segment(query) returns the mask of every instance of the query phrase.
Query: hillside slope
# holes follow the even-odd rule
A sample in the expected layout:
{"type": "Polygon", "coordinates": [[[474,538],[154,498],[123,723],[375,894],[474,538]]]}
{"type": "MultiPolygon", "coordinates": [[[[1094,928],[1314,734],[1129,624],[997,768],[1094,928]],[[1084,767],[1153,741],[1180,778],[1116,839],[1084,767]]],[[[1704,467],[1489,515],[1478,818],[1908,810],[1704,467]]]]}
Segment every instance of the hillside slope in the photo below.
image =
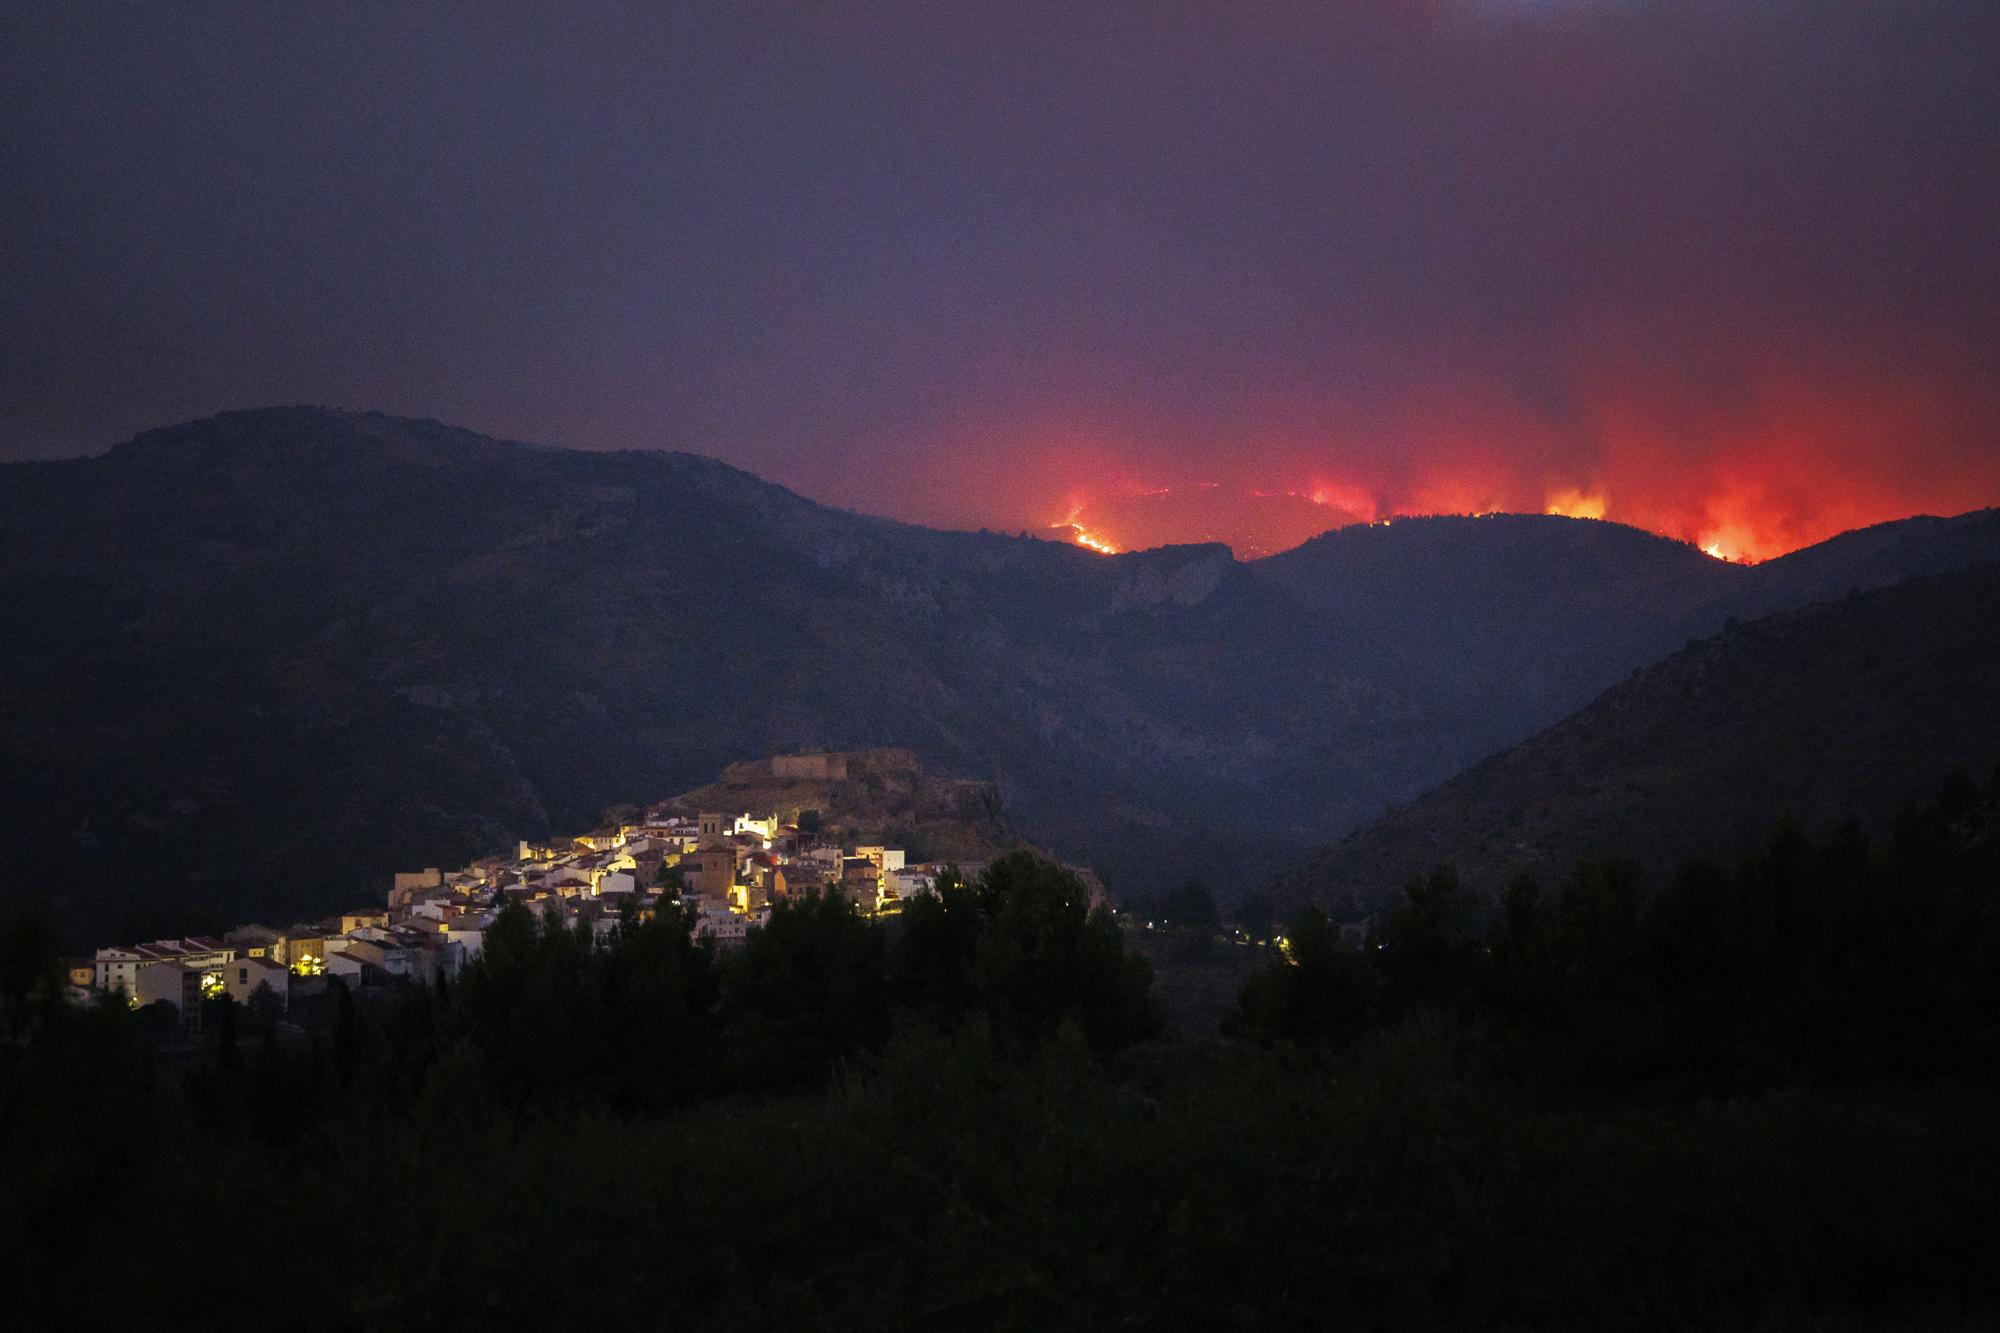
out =
{"type": "MultiPolygon", "coordinates": [[[[0,770],[20,778],[0,785],[0,897],[53,896],[100,932],[319,910],[371,893],[391,869],[455,861],[701,783],[733,761],[805,748],[906,747],[929,769],[992,781],[1023,837],[1134,888],[1198,869],[1225,890],[1550,723],[1610,682],[1764,595],[1764,573],[1711,562],[1688,546],[1610,524],[1549,517],[1416,520],[1342,531],[1284,556],[1243,564],[1218,545],[1101,556],[1065,544],[916,527],[825,508],[716,461],[672,452],[578,452],[497,441],[435,423],[297,407],[239,412],[147,433],[96,458],[0,467],[0,770]]],[[[2000,521],[1959,527],[1948,560],[2000,554],[2000,521]]],[[[1814,586],[1870,581],[1836,551],[1814,586]]]]}
{"type": "Polygon", "coordinates": [[[802,774],[796,771],[797,757],[768,758],[731,764],[713,782],[670,799],[665,805],[679,815],[696,816],[706,811],[774,813],[790,823],[810,811],[845,844],[877,842],[904,849],[911,861],[951,861],[970,867],[1028,845],[1012,830],[997,788],[988,782],[925,773],[918,758],[905,749],[877,749],[832,755],[816,754],[805,762],[835,764],[832,773],[802,774]],[[789,758],[794,770],[782,768],[789,758]]]}
{"type": "Polygon", "coordinates": [[[1380,901],[1411,876],[1451,862],[1474,888],[1493,893],[1523,871],[1551,879],[1584,857],[1627,856],[1657,873],[1690,855],[1730,858],[1764,838],[1776,820],[1791,814],[1819,827],[1852,815],[1879,827],[1905,800],[1929,795],[1950,768],[1985,775],[2000,757],[2000,570],[1989,568],[1934,577],[1772,616],[1700,641],[1607,691],[1591,705],[1290,869],[1280,879],[1289,896],[1380,901]]]}
{"type": "Polygon", "coordinates": [[[0,870],[0,895],[49,894],[102,929],[303,910],[349,900],[398,866],[452,862],[521,837],[589,824],[603,808],[692,788],[736,759],[806,747],[906,746],[932,769],[993,780],[1025,833],[1051,852],[1114,869],[1209,852],[1214,827],[1242,823],[1263,804],[1295,730],[1344,735],[1356,776],[1371,762],[1411,783],[1438,769],[1432,749],[1395,753],[1420,728],[1355,651],[1327,645],[1285,592],[1209,546],[1105,558],[1069,545],[922,529],[830,510],[716,462],[678,453],[585,453],[500,443],[434,424],[308,408],[234,413],[141,436],[100,458],[5,469],[0,510],[0,768],[33,777],[0,790],[0,833],[14,853],[0,870]]]}
{"type": "Polygon", "coordinates": [[[1712,559],[1690,545],[1617,524],[1542,515],[1497,514],[1410,519],[1338,529],[1255,565],[1333,624],[1369,626],[1384,646],[1382,666],[1464,745],[1457,768],[1521,737],[1523,728],[1565,715],[1633,668],[1655,660],[1691,636],[1713,632],[1732,608],[1761,596],[1762,571],[1712,559]]]}

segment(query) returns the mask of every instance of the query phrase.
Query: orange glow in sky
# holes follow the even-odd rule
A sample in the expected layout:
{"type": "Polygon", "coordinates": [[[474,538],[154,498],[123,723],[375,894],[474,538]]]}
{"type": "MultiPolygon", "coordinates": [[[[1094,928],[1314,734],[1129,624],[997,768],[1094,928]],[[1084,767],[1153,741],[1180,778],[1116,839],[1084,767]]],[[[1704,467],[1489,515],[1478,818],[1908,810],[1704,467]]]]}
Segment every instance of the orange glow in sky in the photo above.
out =
{"type": "Polygon", "coordinates": [[[1713,557],[1743,563],[1761,562],[1854,528],[1922,513],[1956,514],[2000,500],[2000,482],[1989,494],[1970,487],[1958,492],[1872,495],[1853,485],[1831,485],[1809,505],[1800,505],[1782,485],[1746,479],[1731,488],[1685,499],[1672,494],[1592,486],[1560,486],[1535,495],[1478,476],[1459,483],[1439,475],[1404,499],[1391,499],[1354,484],[1317,481],[1291,486],[1238,486],[1218,484],[1113,488],[1074,504],[1050,527],[1064,539],[1106,554],[1187,542],[1223,542],[1242,559],[1275,554],[1330,529],[1392,517],[1450,513],[1528,512],[1624,523],[1691,543],[1713,557]]]}
{"type": "Polygon", "coordinates": [[[1031,444],[1010,440],[973,526],[1010,513],[1090,548],[1113,553],[1184,543],[1223,542],[1244,559],[1279,553],[1330,529],[1392,517],[1433,514],[1542,513],[1626,524],[1688,543],[1718,558],[1747,564],[1768,560],[1850,530],[1920,514],[1952,515],[2000,504],[2000,450],[1990,445],[1989,415],[1967,403],[1959,371],[1854,367],[1836,361],[1749,375],[1719,407],[1680,385],[1612,377],[1566,404],[1560,421],[1529,411],[1486,383],[1468,380],[1456,397],[1343,430],[1339,418],[1292,417],[1267,426],[1222,426],[1214,435],[1178,436],[1171,422],[1149,431],[1110,427],[1080,441],[1057,430],[1031,444]],[[1042,487],[1061,488],[1059,509],[1042,487]]]}
{"type": "Polygon", "coordinates": [[[1545,513],[1577,518],[1604,519],[1609,506],[1603,492],[1592,492],[1572,487],[1553,492],[1546,498],[1545,513]]]}

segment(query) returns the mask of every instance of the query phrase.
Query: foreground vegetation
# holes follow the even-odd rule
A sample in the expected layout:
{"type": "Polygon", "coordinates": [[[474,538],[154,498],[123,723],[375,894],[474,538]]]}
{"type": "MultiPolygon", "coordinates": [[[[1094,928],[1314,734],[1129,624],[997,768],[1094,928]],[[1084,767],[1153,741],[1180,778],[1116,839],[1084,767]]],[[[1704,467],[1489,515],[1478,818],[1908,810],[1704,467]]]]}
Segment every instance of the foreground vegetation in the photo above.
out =
{"type": "Polygon", "coordinates": [[[1891,1080],[1992,1083],[2000,1073],[2000,775],[1982,788],[1960,773],[1929,804],[1907,808],[1879,843],[1851,824],[1818,839],[1790,821],[1732,870],[1695,861],[1650,895],[1627,862],[1584,863],[1553,893],[1525,877],[1508,890],[1495,910],[1464,895],[1449,866],[1407,886],[1403,907],[1386,918],[1371,948],[1350,949],[1325,915],[1309,911],[1291,932],[1287,964],[1269,969],[1247,987],[1229,1026],[1239,1034],[1270,1040],[1343,1041],[1428,1012],[1465,1024],[1487,1060],[1547,1096],[1587,1094],[1678,1098],[1796,1086],[1855,1086],[1891,1080]]]}
{"type": "Polygon", "coordinates": [[[51,1313],[116,1308],[127,1324],[179,1326],[189,1308],[169,1293],[250,1293],[290,1326],[451,1327],[477,1322],[745,1327],[1978,1327],[1999,1307],[1989,1256],[2000,1227],[2000,1104],[1993,1099],[1994,791],[1960,784],[1881,844],[1781,831],[1768,853],[1729,873],[1692,868],[1649,899],[1616,867],[1587,867],[1554,894],[1521,885],[1489,920],[1437,875],[1359,951],[1313,917],[1290,932],[1288,957],[1251,981],[1222,1042],[1160,1042],[1146,968],[1060,868],[1016,857],[884,930],[833,901],[788,908],[740,954],[713,959],[671,917],[632,926],[608,948],[510,915],[457,986],[377,1010],[349,996],[318,1041],[281,1047],[247,1030],[186,1077],[149,1065],[129,1014],[64,1007],[41,983],[31,922],[17,922],[7,952],[0,1128],[11,1154],[0,1227],[0,1282],[51,1313]]]}

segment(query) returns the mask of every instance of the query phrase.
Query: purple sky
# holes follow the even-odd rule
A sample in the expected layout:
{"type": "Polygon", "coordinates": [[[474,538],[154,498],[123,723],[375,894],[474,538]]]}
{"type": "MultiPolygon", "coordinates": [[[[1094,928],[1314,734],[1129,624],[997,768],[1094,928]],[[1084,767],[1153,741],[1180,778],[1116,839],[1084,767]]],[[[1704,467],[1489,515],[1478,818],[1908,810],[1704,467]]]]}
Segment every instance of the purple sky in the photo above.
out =
{"type": "Polygon", "coordinates": [[[0,10],[0,459],[96,452],[140,429],[231,407],[313,401],[441,418],[490,432],[579,447],[682,447],[718,456],[830,502],[932,523],[1025,528],[1072,519],[1122,545],[1210,537],[1267,550],[1349,517],[1432,509],[1573,507],[1760,556],[1868,520],[2000,500],[2000,4],[1831,0],[1462,0],[1294,5],[524,6],[103,6],[71,0],[0,10]]]}

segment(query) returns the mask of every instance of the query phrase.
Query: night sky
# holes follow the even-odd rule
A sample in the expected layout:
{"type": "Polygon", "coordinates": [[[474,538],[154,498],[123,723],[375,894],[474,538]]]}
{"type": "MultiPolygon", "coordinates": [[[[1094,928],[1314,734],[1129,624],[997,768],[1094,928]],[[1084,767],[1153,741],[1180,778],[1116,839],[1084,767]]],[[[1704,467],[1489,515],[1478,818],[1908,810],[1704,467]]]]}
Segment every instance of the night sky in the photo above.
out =
{"type": "Polygon", "coordinates": [[[715,455],[827,502],[931,524],[1020,530],[1071,521],[1119,546],[1218,538],[1254,555],[1339,523],[1400,512],[1562,509],[1634,522],[1738,556],[1763,557],[1868,521],[2000,503],[2000,5],[1990,0],[1433,0],[1416,3],[615,7],[97,5],[70,0],[0,10],[0,458],[96,453],[141,429],[233,407],[309,401],[438,418],[501,435],[586,448],[677,447],[715,455]]]}

